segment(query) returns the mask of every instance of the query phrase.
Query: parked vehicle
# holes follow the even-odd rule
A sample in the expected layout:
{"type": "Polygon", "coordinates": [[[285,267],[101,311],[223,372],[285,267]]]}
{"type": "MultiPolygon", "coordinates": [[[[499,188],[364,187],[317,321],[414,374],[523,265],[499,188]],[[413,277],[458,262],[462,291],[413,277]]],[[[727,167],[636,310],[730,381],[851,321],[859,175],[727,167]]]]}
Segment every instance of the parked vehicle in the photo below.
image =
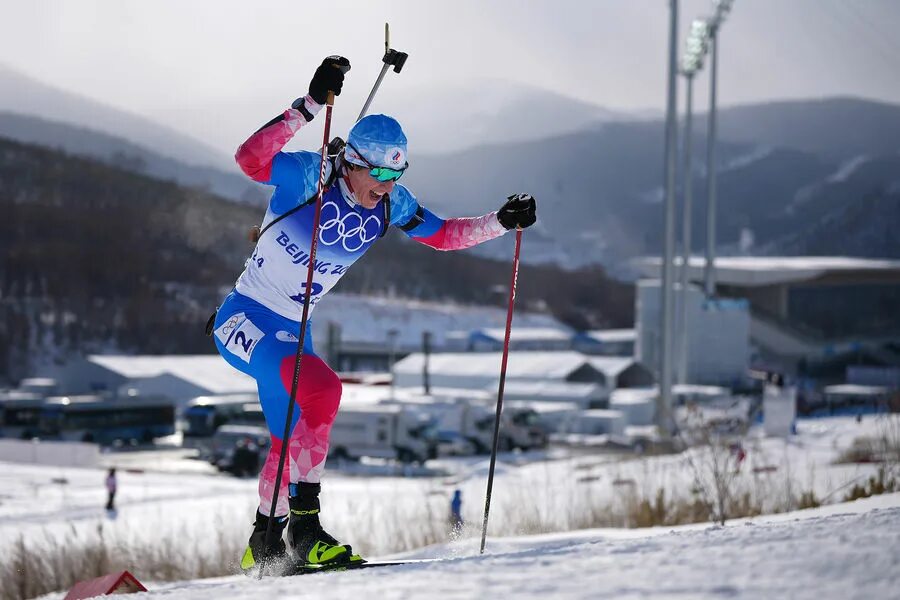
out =
{"type": "Polygon", "coordinates": [[[422,462],[437,455],[438,440],[435,420],[425,412],[397,405],[374,404],[355,406],[341,406],[331,430],[329,456],[337,458],[354,459],[365,457],[395,459],[405,463],[422,462]]]}
{"type": "MultiPolygon", "coordinates": [[[[455,432],[475,445],[477,453],[488,453],[492,450],[496,409],[473,398],[440,394],[432,396],[421,396],[393,401],[404,406],[415,407],[430,414],[436,419],[440,430],[455,432]]],[[[502,414],[498,446],[501,451],[509,451],[517,449],[526,450],[545,447],[547,443],[547,435],[539,424],[537,412],[527,407],[505,407],[502,414]]]]}
{"type": "Polygon", "coordinates": [[[93,395],[57,396],[46,398],[21,397],[4,401],[3,420],[3,432],[6,437],[56,439],[76,441],[95,442],[102,445],[148,443],[157,438],[175,434],[175,405],[170,399],[160,396],[139,396],[117,397],[93,395]]]}
{"type": "Polygon", "coordinates": [[[438,456],[468,456],[477,454],[478,448],[476,444],[459,433],[454,431],[443,430],[438,432],[438,456]]]}
{"type": "Polygon", "coordinates": [[[267,428],[254,425],[229,425],[221,425],[211,438],[209,461],[220,470],[230,472],[239,476],[257,475],[267,454],[270,441],[270,436],[267,428]]]}
{"type": "Polygon", "coordinates": [[[42,408],[40,423],[40,436],[67,440],[93,442],[103,445],[149,443],[158,438],[175,434],[175,406],[173,401],[163,396],[134,396],[113,398],[89,395],[85,396],[60,396],[48,398],[42,408]]]}
{"type": "Polygon", "coordinates": [[[12,390],[3,393],[0,402],[2,406],[2,436],[8,438],[29,439],[40,436],[40,419],[42,407],[46,399],[44,396],[35,393],[12,390]]]}
{"type": "Polygon", "coordinates": [[[265,420],[256,394],[232,394],[221,396],[203,396],[195,398],[189,402],[184,412],[186,424],[184,432],[185,437],[198,438],[210,438],[224,424],[264,424],[265,420]]]}

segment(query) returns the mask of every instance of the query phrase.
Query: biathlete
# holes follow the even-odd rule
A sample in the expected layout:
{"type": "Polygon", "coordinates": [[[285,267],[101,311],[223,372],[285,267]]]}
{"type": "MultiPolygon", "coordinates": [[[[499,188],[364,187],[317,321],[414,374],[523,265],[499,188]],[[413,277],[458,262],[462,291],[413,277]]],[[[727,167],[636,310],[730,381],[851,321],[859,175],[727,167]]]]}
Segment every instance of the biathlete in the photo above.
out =
{"type": "Polygon", "coordinates": [[[364,117],[352,127],[342,150],[328,160],[312,289],[305,289],[321,161],[319,152],[281,152],[286,143],[322,109],[329,91],[339,96],[348,62],[344,57],[330,56],[318,67],[310,83],[309,93],[249,137],[237,150],[236,161],[247,177],[275,188],[261,225],[256,246],[234,288],[218,309],[213,326],[216,348],[230,365],[255,378],[272,444],[259,477],[259,506],[249,543],[240,564],[245,572],[255,567],[263,552],[282,444],[288,443],[288,456],[282,478],[267,558],[284,558],[289,547],[293,560],[305,563],[343,563],[361,559],[321,528],[319,487],[329,447],[329,433],[338,410],[342,388],[338,376],[316,355],[308,329],[289,440],[282,440],[289,403],[304,297],[309,293],[310,311],[392,224],[418,242],[442,251],[468,248],[503,235],[510,229],[530,227],[536,220],[535,199],[527,194],[514,195],[497,211],[479,217],[442,219],[423,207],[410,190],[396,182],[408,168],[407,139],[396,119],[378,114],[364,117]],[[282,537],[287,526],[287,548],[282,537]]]}

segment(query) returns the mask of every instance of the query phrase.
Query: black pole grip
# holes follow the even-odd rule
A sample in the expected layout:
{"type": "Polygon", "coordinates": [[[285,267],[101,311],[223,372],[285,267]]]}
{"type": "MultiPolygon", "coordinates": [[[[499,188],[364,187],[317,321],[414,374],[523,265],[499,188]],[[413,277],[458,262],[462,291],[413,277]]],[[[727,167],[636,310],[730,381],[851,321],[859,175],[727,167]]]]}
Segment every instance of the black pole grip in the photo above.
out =
{"type": "Polygon", "coordinates": [[[399,52],[393,49],[388,49],[382,59],[384,63],[393,66],[394,73],[399,73],[403,67],[408,57],[408,54],[403,52],[399,52]]]}

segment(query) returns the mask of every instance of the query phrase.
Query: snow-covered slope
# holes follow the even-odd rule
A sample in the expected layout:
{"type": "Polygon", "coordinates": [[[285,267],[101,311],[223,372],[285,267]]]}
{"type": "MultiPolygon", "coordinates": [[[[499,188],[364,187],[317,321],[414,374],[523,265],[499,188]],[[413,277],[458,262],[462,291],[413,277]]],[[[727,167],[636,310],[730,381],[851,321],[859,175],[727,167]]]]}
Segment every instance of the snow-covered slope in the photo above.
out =
{"type": "Polygon", "coordinates": [[[484,556],[477,555],[476,539],[461,547],[432,549],[432,553],[451,557],[444,561],[370,570],[257,581],[240,576],[151,586],[150,598],[178,598],[201,600],[276,598],[478,598],[558,599],[569,598],[801,598],[895,598],[900,582],[900,493],[825,508],[733,523],[725,527],[697,526],[643,530],[591,530],[573,534],[537,536],[507,540],[489,540],[484,556]]]}
{"type": "MultiPolygon", "coordinates": [[[[436,557],[453,559],[435,564],[260,582],[249,581],[240,576],[198,580],[194,577],[232,572],[249,531],[256,495],[256,482],[201,472],[202,462],[176,460],[176,451],[147,453],[110,453],[103,462],[120,467],[119,514],[112,520],[104,514],[103,470],[3,464],[0,475],[0,551],[9,557],[4,577],[11,577],[22,547],[27,546],[35,569],[50,569],[103,547],[114,550],[107,563],[134,571],[160,597],[187,598],[315,597],[325,593],[353,599],[364,593],[390,598],[417,597],[627,598],[634,597],[808,597],[812,598],[889,597],[900,557],[900,493],[849,504],[832,504],[819,509],[730,522],[724,529],[705,524],[644,529],[596,528],[622,522],[620,503],[632,489],[652,498],[661,487],[669,494],[689,493],[692,477],[684,455],[632,458],[598,455],[563,457],[541,453],[501,453],[497,467],[486,556],[477,556],[488,460],[478,457],[428,461],[430,469],[449,473],[444,477],[389,477],[390,465],[358,464],[352,473],[331,466],[323,487],[324,526],[368,557],[384,557],[406,548],[408,557],[436,557]],[[468,524],[460,540],[447,543],[446,510],[453,489],[463,490],[463,516],[468,524]],[[524,532],[561,532],[523,537],[524,532]],[[153,578],[184,581],[164,583],[153,578]]],[[[853,483],[861,482],[875,471],[875,465],[834,464],[836,459],[860,437],[876,435],[883,422],[878,417],[801,420],[798,434],[787,441],[769,438],[748,441],[741,479],[766,496],[811,491],[823,502],[838,502],[853,483]]]]}

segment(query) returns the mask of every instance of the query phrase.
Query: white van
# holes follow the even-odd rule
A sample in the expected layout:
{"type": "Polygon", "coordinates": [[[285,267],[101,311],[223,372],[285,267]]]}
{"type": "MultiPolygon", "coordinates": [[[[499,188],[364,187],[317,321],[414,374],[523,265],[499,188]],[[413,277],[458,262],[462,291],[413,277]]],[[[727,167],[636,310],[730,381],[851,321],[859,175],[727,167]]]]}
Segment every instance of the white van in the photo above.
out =
{"type": "Polygon", "coordinates": [[[404,462],[422,462],[436,456],[438,440],[435,420],[424,412],[398,405],[365,404],[341,406],[331,430],[329,450],[329,457],[356,459],[364,457],[395,459],[404,462]]]}

